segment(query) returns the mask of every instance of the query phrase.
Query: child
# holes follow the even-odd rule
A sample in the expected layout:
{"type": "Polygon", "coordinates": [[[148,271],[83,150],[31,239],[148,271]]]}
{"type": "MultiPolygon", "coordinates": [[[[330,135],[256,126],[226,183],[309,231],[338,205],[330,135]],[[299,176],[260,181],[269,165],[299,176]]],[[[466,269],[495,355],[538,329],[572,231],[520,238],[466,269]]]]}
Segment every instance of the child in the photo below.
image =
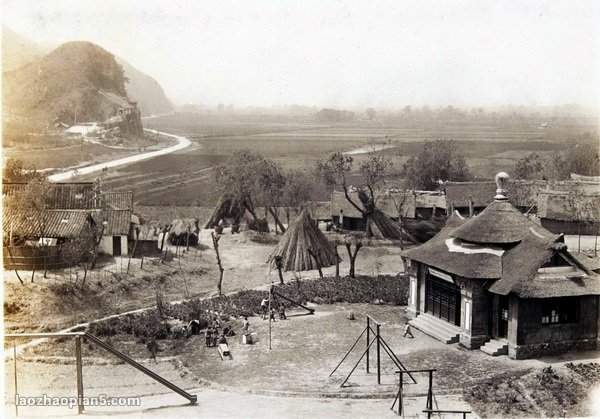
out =
{"type": "Polygon", "coordinates": [[[411,337],[409,338],[414,338],[413,334],[412,333],[411,328],[408,321],[406,321],[404,331],[404,333],[403,337],[406,337],[407,335],[407,334],[411,337]]]}

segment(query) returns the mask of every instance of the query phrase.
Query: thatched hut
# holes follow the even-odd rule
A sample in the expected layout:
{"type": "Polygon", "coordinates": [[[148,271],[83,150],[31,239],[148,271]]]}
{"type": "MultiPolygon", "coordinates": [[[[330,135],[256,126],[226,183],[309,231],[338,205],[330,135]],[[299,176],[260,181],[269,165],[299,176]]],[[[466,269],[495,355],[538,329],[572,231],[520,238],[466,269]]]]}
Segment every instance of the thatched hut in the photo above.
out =
{"type": "Polygon", "coordinates": [[[562,235],[556,236],[521,213],[507,199],[505,187],[509,176],[501,172],[497,177],[497,189],[493,202],[477,216],[465,219],[456,212],[448,220],[445,227],[433,239],[422,245],[403,252],[402,256],[410,278],[408,311],[413,326],[447,343],[457,342],[471,349],[479,348],[492,356],[505,354],[517,359],[546,355],[581,349],[598,350],[600,287],[600,276],[580,263],[568,250],[562,235]]]}
{"type": "Polygon", "coordinates": [[[290,226],[271,255],[269,257],[268,262],[275,266],[275,258],[278,256],[282,257],[282,269],[285,271],[301,271],[318,269],[320,267],[326,267],[334,265],[337,257],[334,247],[319,229],[316,223],[311,217],[308,209],[304,209],[299,216],[290,226]],[[319,261],[319,267],[313,256],[315,254],[319,261]]]}

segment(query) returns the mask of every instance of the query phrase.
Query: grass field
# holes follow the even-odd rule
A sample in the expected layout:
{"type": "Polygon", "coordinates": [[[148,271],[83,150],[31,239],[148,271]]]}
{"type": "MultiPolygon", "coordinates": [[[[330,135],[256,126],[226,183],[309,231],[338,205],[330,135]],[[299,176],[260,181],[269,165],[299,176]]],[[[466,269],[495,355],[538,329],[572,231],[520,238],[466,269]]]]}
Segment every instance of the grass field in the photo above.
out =
{"type": "MultiPolygon", "coordinates": [[[[539,121],[509,125],[497,125],[434,121],[418,126],[413,123],[386,125],[366,121],[342,124],[320,124],[308,121],[283,122],[275,117],[270,119],[213,117],[184,114],[175,114],[144,120],[145,127],[187,136],[192,142],[192,146],[178,152],[109,171],[104,178],[105,190],[134,191],[137,205],[188,206],[213,207],[218,197],[212,168],[221,163],[237,150],[248,149],[274,160],[287,169],[313,170],[316,161],[336,151],[348,151],[374,144],[383,144],[388,139],[393,147],[379,152],[388,156],[393,163],[389,180],[398,180],[403,163],[420,152],[424,141],[438,138],[453,139],[466,158],[472,173],[476,179],[490,179],[500,170],[511,172],[517,160],[527,153],[550,154],[563,148],[582,133],[595,130],[593,126],[572,123],[556,124],[546,129],[539,129],[539,121]]],[[[69,145],[61,144],[62,148],[52,153],[37,149],[20,153],[8,151],[38,167],[62,167],[72,165],[75,161],[98,162],[114,158],[124,152],[85,143],[83,151],[76,144],[69,145]]],[[[319,187],[316,200],[328,199],[324,189],[319,187]]],[[[366,154],[354,154],[356,168],[366,154]]],[[[93,180],[94,175],[80,180],[93,180]]]]}

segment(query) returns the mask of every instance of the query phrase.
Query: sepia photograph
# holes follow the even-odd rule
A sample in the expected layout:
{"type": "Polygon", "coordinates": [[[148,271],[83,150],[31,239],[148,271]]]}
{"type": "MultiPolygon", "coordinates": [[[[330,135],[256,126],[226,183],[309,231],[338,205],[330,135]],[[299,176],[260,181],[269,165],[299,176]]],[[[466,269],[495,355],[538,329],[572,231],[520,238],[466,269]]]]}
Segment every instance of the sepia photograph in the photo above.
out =
{"type": "Polygon", "coordinates": [[[600,2],[593,0],[305,0],[0,0],[1,34],[2,291],[3,417],[306,418],[600,418],[600,2]]]}

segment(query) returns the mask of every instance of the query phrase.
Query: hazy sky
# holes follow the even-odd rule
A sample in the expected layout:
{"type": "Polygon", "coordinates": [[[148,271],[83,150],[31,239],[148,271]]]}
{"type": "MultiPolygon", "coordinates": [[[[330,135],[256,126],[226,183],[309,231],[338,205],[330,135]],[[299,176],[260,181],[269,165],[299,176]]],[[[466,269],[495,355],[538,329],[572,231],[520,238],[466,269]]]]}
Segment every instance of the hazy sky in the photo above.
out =
{"type": "Polygon", "coordinates": [[[299,104],[341,107],[383,107],[437,105],[479,106],[508,104],[543,105],[574,103],[597,106],[600,96],[600,1],[422,1],[333,1],[329,0],[301,1],[227,1],[175,0],[161,1],[91,0],[59,1],[3,0],[2,17],[4,25],[37,42],[54,45],[73,40],[86,40],[96,43],[157,79],[169,97],[178,104],[192,102],[208,104],[261,105],[299,104]]]}

